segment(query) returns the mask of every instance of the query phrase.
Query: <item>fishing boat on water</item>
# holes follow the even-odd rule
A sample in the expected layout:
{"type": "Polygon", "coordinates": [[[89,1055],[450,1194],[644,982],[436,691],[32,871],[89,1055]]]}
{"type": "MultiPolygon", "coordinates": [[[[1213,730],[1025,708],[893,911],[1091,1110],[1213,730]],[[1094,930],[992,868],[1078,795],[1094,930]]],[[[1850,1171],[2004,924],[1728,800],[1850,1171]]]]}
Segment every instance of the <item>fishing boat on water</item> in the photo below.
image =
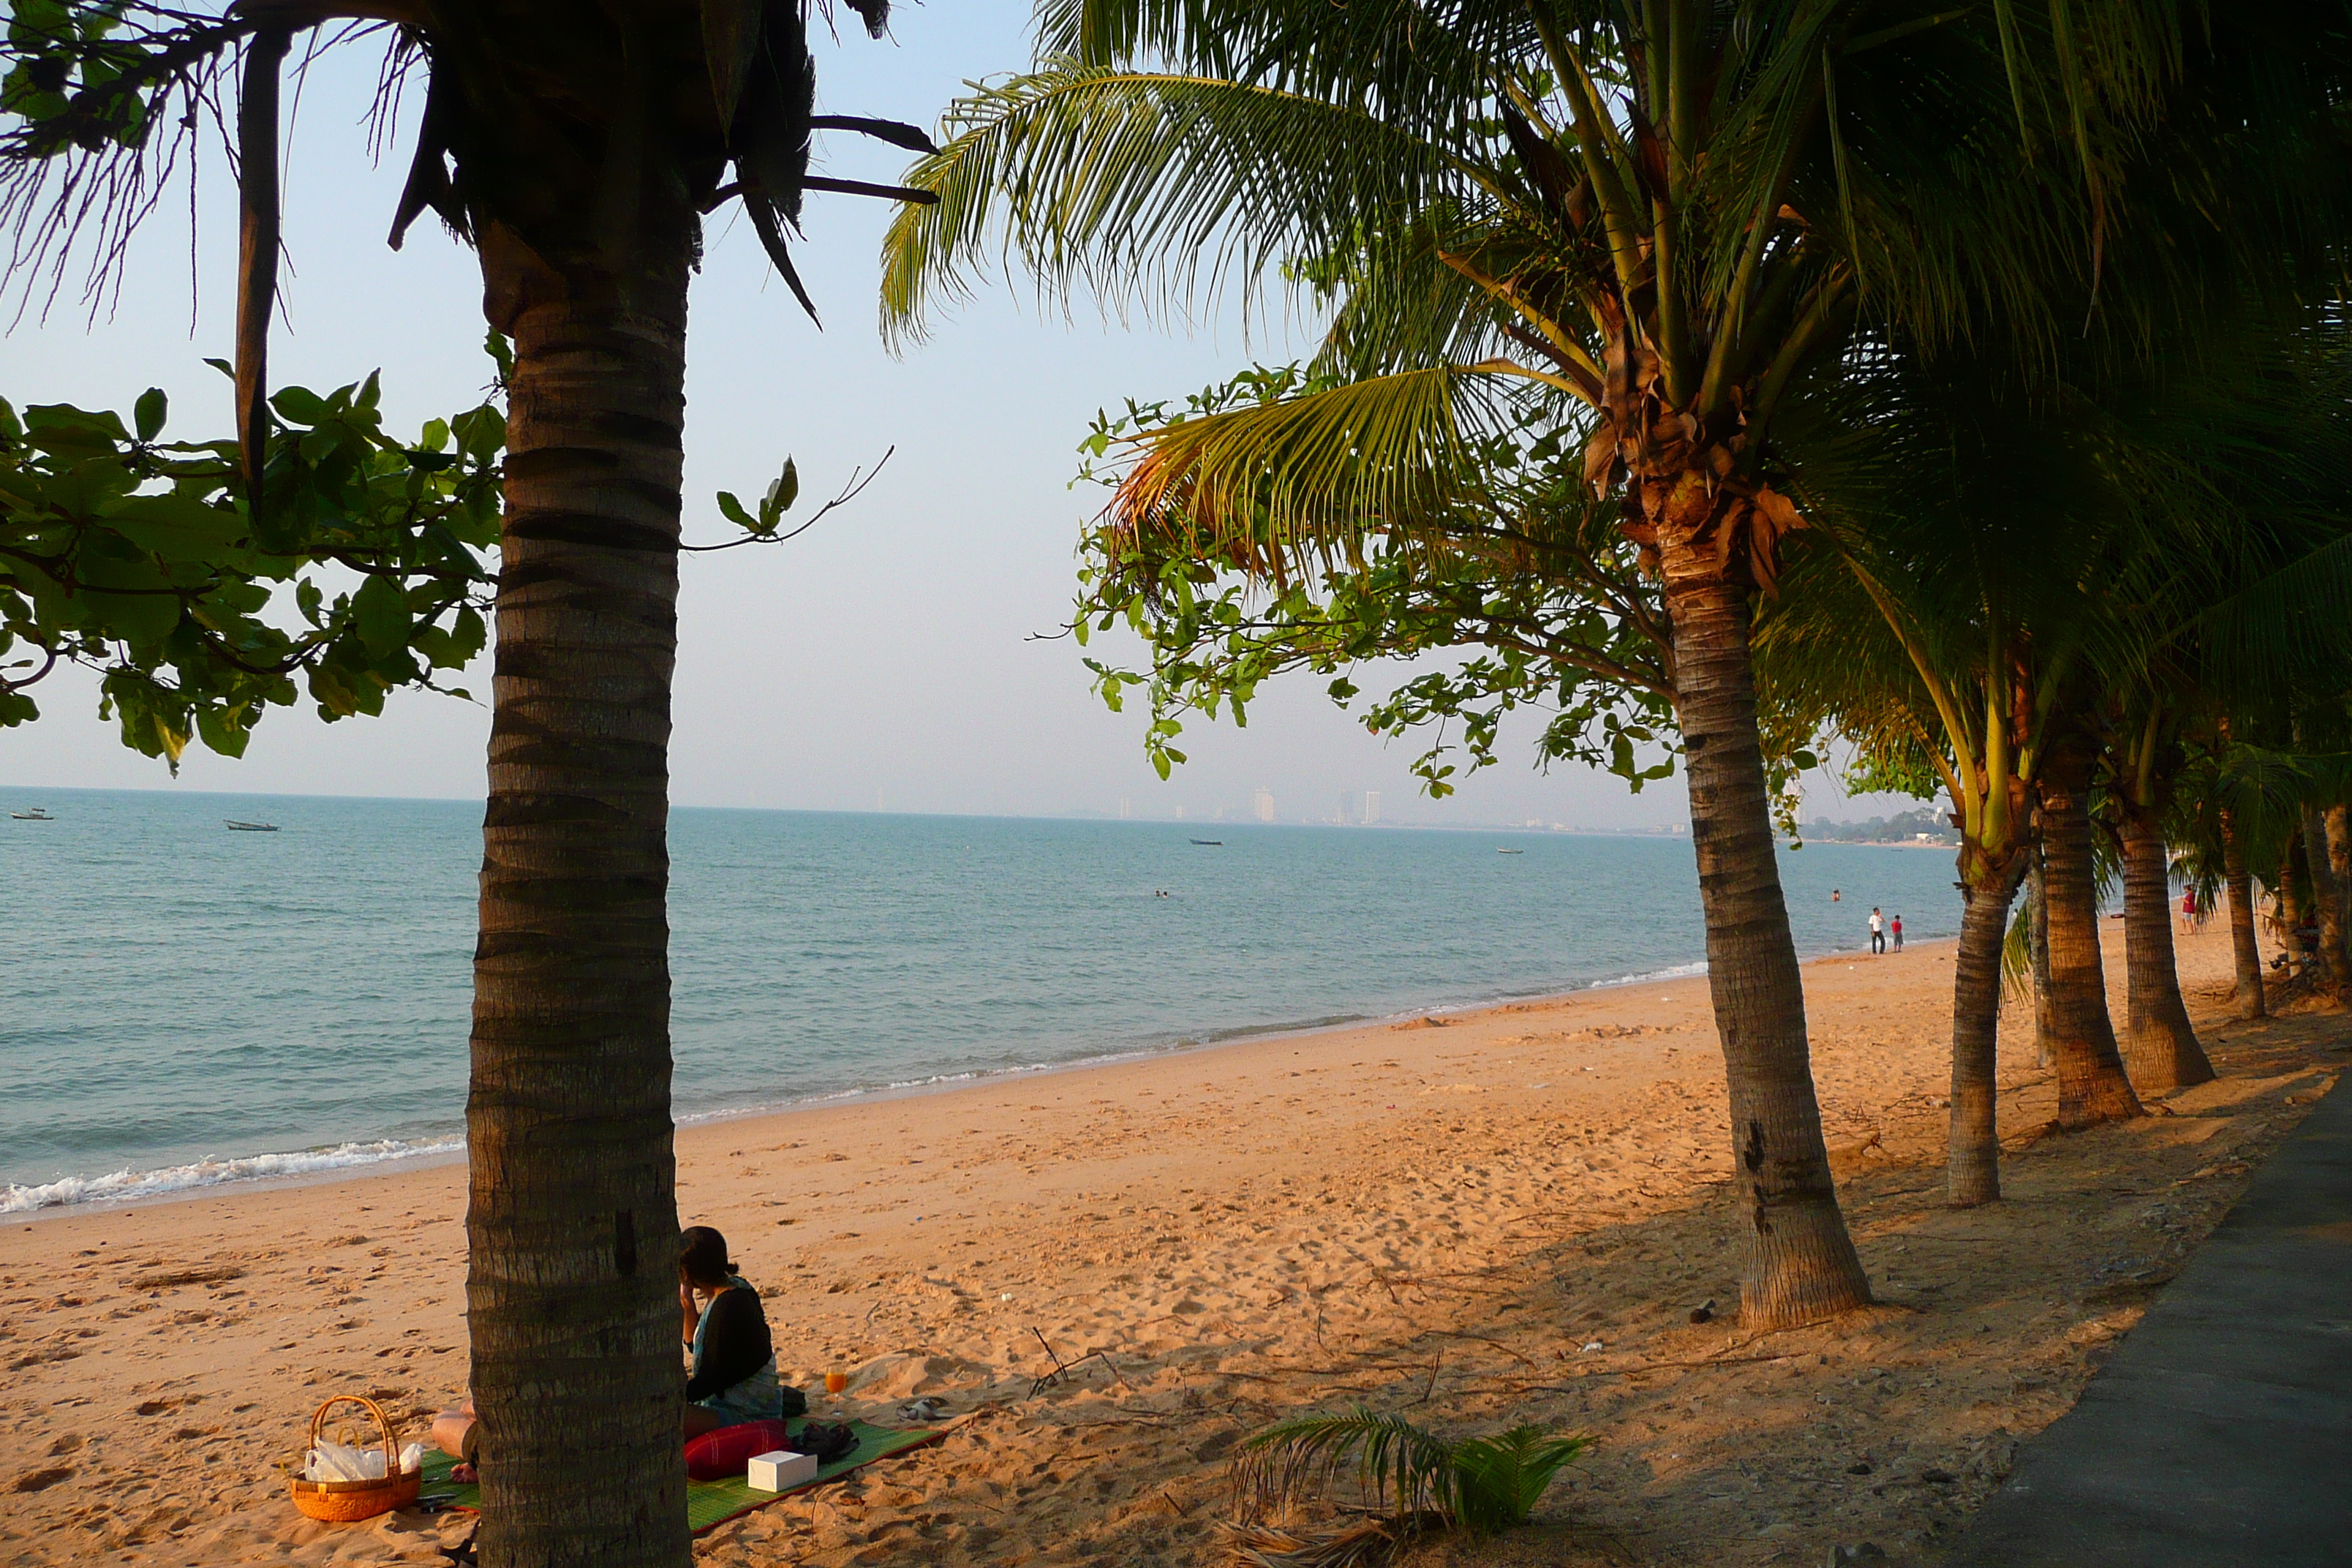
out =
{"type": "Polygon", "coordinates": [[[1223,840],[1206,840],[1195,838],[1189,840],[1192,845],[1202,847],[1222,847],[1223,840]]]}
{"type": "Polygon", "coordinates": [[[14,812],[10,813],[12,819],[23,821],[53,821],[57,819],[43,807],[36,807],[25,812],[14,812]]]}
{"type": "Polygon", "coordinates": [[[233,819],[226,819],[226,824],[228,830],[249,832],[275,832],[280,830],[277,825],[236,820],[233,819]]]}
{"type": "Polygon", "coordinates": [[[1513,847],[1497,847],[1496,853],[1506,855],[1520,855],[1525,853],[1524,848],[1513,847]]]}

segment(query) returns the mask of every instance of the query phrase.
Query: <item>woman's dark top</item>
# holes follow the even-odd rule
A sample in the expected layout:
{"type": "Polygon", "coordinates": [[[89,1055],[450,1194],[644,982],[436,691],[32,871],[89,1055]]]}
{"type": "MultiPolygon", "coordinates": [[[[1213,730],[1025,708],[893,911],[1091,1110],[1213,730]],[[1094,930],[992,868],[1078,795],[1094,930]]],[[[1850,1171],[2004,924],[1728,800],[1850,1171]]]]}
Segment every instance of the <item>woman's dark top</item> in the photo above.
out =
{"type": "Polygon", "coordinates": [[[705,1310],[699,1334],[700,1351],[684,1395],[690,1403],[715,1395],[760,1372],[772,1357],[772,1337],[758,1295],[751,1289],[735,1288],[720,1292],[705,1310]]]}

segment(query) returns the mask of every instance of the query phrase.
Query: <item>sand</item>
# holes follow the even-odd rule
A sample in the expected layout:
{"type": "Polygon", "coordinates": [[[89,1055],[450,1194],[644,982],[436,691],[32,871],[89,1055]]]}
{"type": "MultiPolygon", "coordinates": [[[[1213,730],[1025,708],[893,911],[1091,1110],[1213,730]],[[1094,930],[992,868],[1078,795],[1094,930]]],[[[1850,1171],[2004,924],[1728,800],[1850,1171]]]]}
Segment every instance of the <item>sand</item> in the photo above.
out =
{"type": "MultiPolygon", "coordinates": [[[[1899,1562],[1925,1561],[2004,1474],[2016,1442],[2053,1420],[2341,1065],[2352,1030],[2333,1016],[2225,1024],[2229,937],[2220,926],[2181,944],[2185,989],[2222,1076],[2131,1125],[2043,1138],[2055,1097],[2021,1008],[2003,1023],[2007,1202],[1965,1214],[1939,1207],[1948,1049],[1949,943],[1806,965],[1817,1074],[1847,1214],[1882,1305],[1819,1326],[1759,1337],[1690,1311],[1737,1303],[1722,1071],[1702,980],[1644,984],[1394,1026],[1379,1025],[693,1128],[680,1133],[682,1217],[719,1226],[764,1296],[790,1373],[853,1372],[847,1408],[881,1418],[910,1394],[938,1394],[959,1420],[946,1443],[720,1529],[698,1548],[708,1563],[1203,1563],[1221,1561],[1228,1457],[1240,1436],[1278,1415],[1364,1400],[1458,1435],[1532,1420],[1597,1440],[1514,1537],[1420,1550],[1423,1563],[1818,1563],[1833,1542],[1875,1541],[1899,1562]],[[1050,1347],[1072,1370],[1033,1395],[1050,1347]]],[[[436,1563],[464,1521],[402,1514],[351,1527],[306,1522],[287,1503],[282,1476],[312,1405],[333,1391],[371,1392],[415,1428],[464,1381],[462,1170],[446,1164],[345,1182],[66,1214],[0,1230],[0,1562],[31,1563],[436,1563]]],[[[2120,922],[2108,922],[2109,968],[2121,1016],[2120,922]]]]}

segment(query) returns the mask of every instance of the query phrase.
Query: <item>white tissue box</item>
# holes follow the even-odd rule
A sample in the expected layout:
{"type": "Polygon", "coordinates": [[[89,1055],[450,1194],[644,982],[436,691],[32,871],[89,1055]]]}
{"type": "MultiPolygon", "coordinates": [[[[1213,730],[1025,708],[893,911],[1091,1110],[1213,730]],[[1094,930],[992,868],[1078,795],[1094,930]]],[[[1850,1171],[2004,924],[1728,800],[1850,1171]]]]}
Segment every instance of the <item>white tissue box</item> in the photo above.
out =
{"type": "Polygon", "coordinates": [[[752,1458],[749,1462],[747,1479],[749,1486],[756,1489],[780,1491],[816,1479],[819,1467],[815,1456],[778,1450],[752,1458]]]}

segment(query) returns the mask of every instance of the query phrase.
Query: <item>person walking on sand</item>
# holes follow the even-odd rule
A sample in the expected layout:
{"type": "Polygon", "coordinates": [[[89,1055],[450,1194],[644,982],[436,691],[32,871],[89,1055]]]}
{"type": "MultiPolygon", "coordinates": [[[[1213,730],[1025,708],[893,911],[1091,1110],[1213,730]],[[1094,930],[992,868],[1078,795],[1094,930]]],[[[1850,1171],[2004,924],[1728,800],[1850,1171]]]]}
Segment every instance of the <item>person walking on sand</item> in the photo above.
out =
{"type": "Polygon", "coordinates": [[[1889,924],[1893,951],[1899,952],[1903,950],[1903,924],[1899,913],[1892,916],[1889,924]]]}
{"type": "Polygon", "coordinates": [[[2192,888],[2185,889],[2180,907],[2181,923],[2181,934],[2185,936],[2193,934],[2197,927],[2198,906],[2196,890],[2192,888]]]}
{"type": "Polygon", "coordinates": [[[1868,920],[1871,951],[1874,955],[1885,953],[1886,941],[1883,917],[1878,907],[1874,906],[1868,920]]]}

